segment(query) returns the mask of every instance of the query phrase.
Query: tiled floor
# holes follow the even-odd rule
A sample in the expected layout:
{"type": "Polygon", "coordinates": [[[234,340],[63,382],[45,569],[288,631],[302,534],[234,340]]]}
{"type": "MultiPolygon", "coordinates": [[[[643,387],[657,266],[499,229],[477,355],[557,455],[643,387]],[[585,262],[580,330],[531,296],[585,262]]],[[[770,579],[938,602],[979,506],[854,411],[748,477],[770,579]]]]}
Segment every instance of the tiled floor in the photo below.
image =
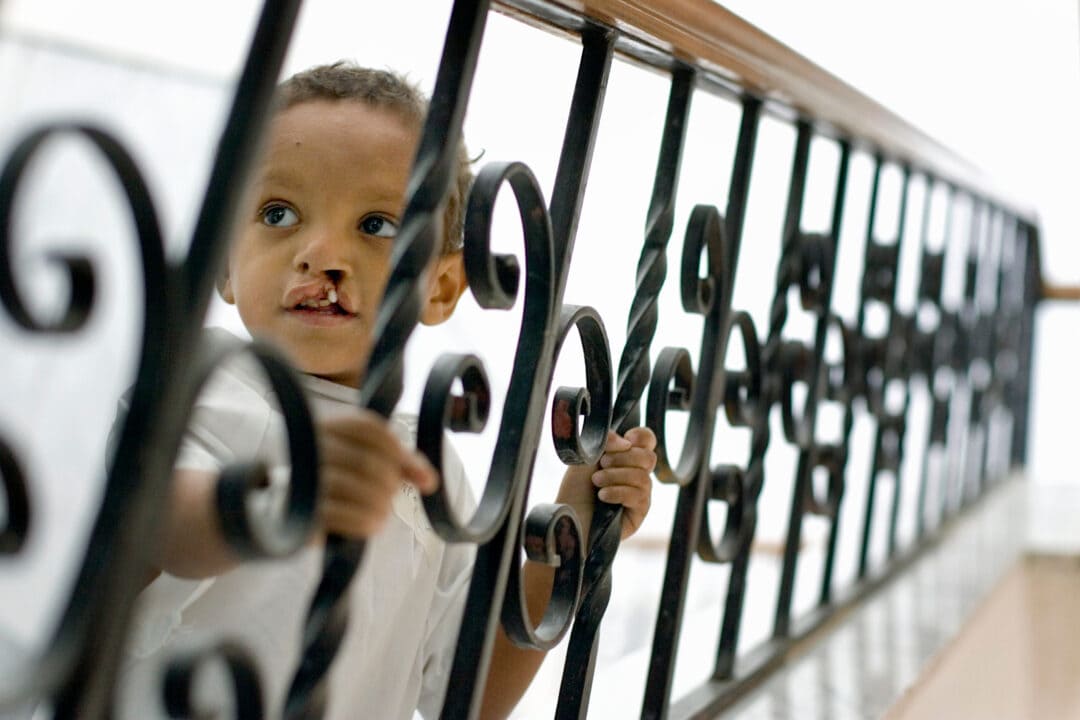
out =
{"type": "Polygon", "coordinates": [[[1080,522],[1080,486],[1040,486],[1015,480],[993,492],[979,508],[952,528],[941,544],[871,598],[806,653],[723,716],[745,720],[860,720],[884,717],[894,720],[921,718],[1080,718],[1080,615],[1075,600],[1080,594],[1080,522]],[[1070,556],[1067,575],[1043,572],[1032,586],[1024,587],[1033,561],[1023,559],[1032,552],[1070,556]],[[1051,654],[1078,672],[1054,674],[1051,684],[1043,663],[1023,663],[1015,656],[1019,652],[1037,655],[1051,654]],[[978,702],[986,699],[986,685],[996,686],[999,702],[991,707],[978,702]],[[1071,636],[1075,643],[1067,649],[1036,646],[1041,641],[1067,642],[1071,636]],[[1051,710],[1034,702],[1049,697],[1059,703],[1051,710]]]}
{"type": "Polygon", "coordinates": [[[916,684],[889,713],[886,720],[921,720],[925,718],[993,718],[997,720],[1057,719],[1080,718],[1080,626],[1077,599],[1080,595],[1080,562],[1076,556],[1028,556],[1014,566],[957,637],[926,670],[916,684]]]}

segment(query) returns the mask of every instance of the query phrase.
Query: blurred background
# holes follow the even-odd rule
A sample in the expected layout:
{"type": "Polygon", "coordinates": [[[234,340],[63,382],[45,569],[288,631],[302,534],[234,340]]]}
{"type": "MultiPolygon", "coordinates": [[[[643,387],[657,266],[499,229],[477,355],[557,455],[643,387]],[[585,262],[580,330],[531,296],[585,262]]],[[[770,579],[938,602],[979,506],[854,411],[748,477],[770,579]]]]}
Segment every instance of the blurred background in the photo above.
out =
{"type": "MultiPolygon", "coordinates": [[[[1080,23],[1075,0],[870,3],[845,0],[754,2],[735,0],[724,5],[900,115],[980,167],[1041,219],[1044,275],[1054,283],[1080,283],[1076,192],[1080,185],[1080,23]]],[[[78,141],[62,140],[38,157],[18,196],[14,257],[19,285],[32,309],[46,317],[65,305],[66,281],[46,260],[52,250],[75,247],[94,258],[102,290],[87,332],[63,339],[27,338],[0,312],[4,404],[0,408],[0,432],[25,460],[39,524],[25,552],[0,566],[0,641],[32,653],[53,621],[100,496],[105,441],[118,397],[132,380],[142,313],[134,238],[124,196],[104,163],[78,141]]],[[[32,127],[58,119],[78,119],[115,132],[134,156],[152,189],[171,257],[184,255],[235,81],[261,4],[253,0],[147,3],[134,0],[2,0],[0,12],[0,158],[32,127]]],[[[617,60],[613,68],[566,296],[567,303],[595,305],[605,320],[615,363],[621,351],[667,95],[667,77],[617,60]]],[[[479,163],[519,159],[530,166],[549,197],[577,65],[578,45],[494,13],[489,21],[466,124],[466,142],[479,163]]],[[[306,1],[286,62],[285,74],[340,58],[403,71],[427,91],[432,86],[451,3],[433,0],[370,3],[306,1]]],[[[673,487],[658,487],[647,525],[618,555],[613,602],[605,623],[594,699],[632,714],[643,679],[675,495],[673,487]]],[[[659,332],[652,349],[678,344],[697,354],[702,322],[682,312],[677,291],[678,254],[689,210],[698,202],[724,207],[739,117],[736,103],[699,92],[694,100],[659,332]]],[[[1078,397],[1077,310],[1044,302],[1038,313],[1029,478],[1036,483],[1075,482],[1074,405],[1078,397]]],[[[774,281],[795,131],[789,124],[768,117],[761,126],[734,305],[750,312],[763,335],[774,281]]],[[[469,297],[446,327],[419,331],[410,345],[405,410],[416,409],[427,371],[440,351],[470,351],[483,357],[495,388],[506,387],[521,311],[481,311],[469,297]]],[[[747,648],[768,636],[795,456],[777,432],[769,454],[743,642],[747,648]]],[[[700,622],[707,631],[684,633],[675,694],[702,681],[710,668],[727,568],[699,566],[692,575],[687,622],[700,622]]],[[[833,305],[846,318],[855,313],[872,162],[855,154],[833,305]]],[[[833,141],[815,139],[802,226],[811,231],[827,229],[839,153],[833,141]]],[[[942,202],[935,200],[930,242],[940,248],[948,240],[946,300],[955,303],[961,288],[963,212],[950,240],[945,237],[942,202]]],[[[854,576],[854,547],[864,495],[853,481],[845,505],[838,583],[854,576]]],[[[517,716],[550,716],[561,662],[555,650],[517,716]]],[[[486,479],[496,422],[482,436],[454,438],[477,488],[486,479]]],[[[562,468],[549,443],[542,445],[530,502],[552,498],[562,468]]],[[[495,247],[520,254],[521,241],[511,197],[500,199],[495,247]]],[[[876,226],[883,237],[896,232],[900,172],[890,165],[885,174],[886,200],[876,226]]],[[[714,462],[746,462],[747,432],[718,427],[714,462]]],[[[918,273],[914,242],[901,255],[900,307],[913,307],[918,273]]],[[[908,457],[919,457],[925,444],[926,389],[913,387],[915,428],[909,435],[908,457]]],[[[570,347],[559,360],[554,384],[582,384],[580,352],[570,347]]],[[[811,607],[817,582],[813,560],[801,564],[795,609],[811,607]]],[[[217,300],[206,321],[244,333],[232,308],[217,300]]],[[[810,519],[803,537],[808,557],[819,549],[825,527],[810,519]]],[[[853,478],[866,477],[870,452],[862,447],[848,465],[853,478]]],[[[916,177],[908,210],[916,219],[929,188],[916,177]]],[[[860,416],[852,443],[868,445],[874,424],[860,416]]],[[[900,540],[910,541],[914,519],[906,502],[900,540]]],[[[919,464],[908,462],[901,487],[914,489],[919,464]]],[[[884,556],[883,536],[871,551],[875,564],[884,556]]],[[[792,320],[793,333],[810,328],[807,317],[792,320]]],[[[668,432],[681,437],[676,417],[668,432]]]]}

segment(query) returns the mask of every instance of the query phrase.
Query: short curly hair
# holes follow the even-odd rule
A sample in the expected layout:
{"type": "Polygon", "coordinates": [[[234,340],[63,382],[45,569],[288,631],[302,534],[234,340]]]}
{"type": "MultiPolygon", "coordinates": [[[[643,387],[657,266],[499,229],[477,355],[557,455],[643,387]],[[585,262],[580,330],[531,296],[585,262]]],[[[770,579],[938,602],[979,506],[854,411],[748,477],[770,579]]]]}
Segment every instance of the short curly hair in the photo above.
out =
{"type": "MultiPolygon", "coordinates": [[[[375,108],[384,108],[396,113],[419,130],[422,126],[428,110],[428,100],[421,90],[402,75],[390,70],[381,70],[362,67],[347,61],[339,61],[332,64],[316,66],[292,75],[278,86],[274,109],[279,112],[304,102],[323,100],[340,100],[361,102],[375,108]]],[[[460,250],[463,245],[463,235],[465,203],[473,178],[468,155],[464,142],[460,140],[457,151],[457,170],[456,181],[451,187],[445,204],[442,252],[446,254],[460,250]]]]}

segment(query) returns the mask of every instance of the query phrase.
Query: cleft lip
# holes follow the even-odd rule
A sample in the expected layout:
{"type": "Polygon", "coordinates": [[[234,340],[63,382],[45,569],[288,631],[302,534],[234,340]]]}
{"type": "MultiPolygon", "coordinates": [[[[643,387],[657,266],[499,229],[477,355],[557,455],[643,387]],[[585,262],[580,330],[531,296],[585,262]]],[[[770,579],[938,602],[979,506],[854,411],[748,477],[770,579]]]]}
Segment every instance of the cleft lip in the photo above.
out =
{"type": "Polygon", "coordinates": [[[282,304],[285,309],[291,311],[317,309],[305,303],[313,302],[320,304],[321,309],[332,309],[339,314],[354,316],[355,312],[347,293],[339,287],[328,281],[316,281],[298,284],[287,291],[282,304]],[[328,302],[326,306],[321,306],[321,302],[328,302]]]}

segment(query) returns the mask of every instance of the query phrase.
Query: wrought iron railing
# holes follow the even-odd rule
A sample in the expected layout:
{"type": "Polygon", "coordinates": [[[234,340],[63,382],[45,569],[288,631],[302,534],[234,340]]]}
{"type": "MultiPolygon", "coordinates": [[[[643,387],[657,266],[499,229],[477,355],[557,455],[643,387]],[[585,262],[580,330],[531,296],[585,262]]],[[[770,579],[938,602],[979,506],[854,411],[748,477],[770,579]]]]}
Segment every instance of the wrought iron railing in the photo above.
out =
{"type": "MultiPolygon", "coordinates": [[[[562,412],[585,412],[580,434],[567,441],[580,459],[596,458],[608,427],[624,430],[644,421],[659,437],[657,479],[679,486],[641,712],[642,717],[707,717],[719,712],[782,660],[795,642],[909,562],[952,514],[982,493],[1010,467],[1024,464],[1034,309],[1039,287],[1038,229],[1030,211],[1015,204],[969,166],[901,120],[718,6],[703,0],[674,2],[506,0],[493,9],[580,39],[580,63],[552,197],[547,200],[526,165],[510,162],[482,166],[469,200],[465,250],[471,290],[485,308],[524,299],[521,336],[490,473],[475,516],[462,526],[438,494],[426,502],[433,524],[447,541],[474,543],[478,553],[442,716],[475,717],[499,620],[515,640],[548,648],[571,628],[556,716],[584,716],[588,710],[600,623],[614,586],[610,570],[619,544],[619,510],[603,505],[592,521],[588,557],[575,564],[576,544],[551,548],[566,568],[552,590],[551,613],[537,629],[521,612],[519,571],[530,474],[544,424],[553,368],[569,329],[577,328],[585,352],[588,388],[563,396],[562,412]],[[610,67],[616,54],[670,77],[670,94],[624,345],[613,374],[603,323],[594,310],[564,304],[563,296],[610,67]],[[705,316],[700,352],[653,346],[691,100],[702,92],[738,102],[742,118],[724,207],[694,207],[683,241],[679,284],[685,311],[705,316]],[[761,239],[781,246],[767,328],[732,306],[759,123],[766,114],[793,124],[797,133],[781,238],[761,239]],[[737,654],[759,495],[766,483],[793,484],[772,639],[750,654],[737,654]],[[672,697],[674,666],[693,558],[730,565],[712,679],[682,698],[672,697]],[[849,165],[856,152],[872,156],[873,170],[857,318],[847,323],[832,310],[838,239],[850,197],[849,165]],[[933,188],[945,188],[949,210],[966,208],[966,237],[947,227],[949,241],[967,244],[962,300],[952,308],[943,302],[944,253],[927,245],[933,188]],[[813,139],[834,142],[840,152],[829,231],[808,233],[800,225],[813,139]],[[829,528],[818,607],[800,617],[792,611],[803,521],[823,517],[829,528]],[[840,512],[849,483],[866,483],[866,500],[855,584],[839,589],[834,581],[840,512]],[[517,202],[525,238],[525,262],[489,250],[490,212],[500,188],[509,185],[517,202]],[[902,551],[896,539],[903,462],[920,462],[916,546],[902,551]],[[912,381],[932,389],[925,456],[904,457],[912,381]],[[904,242],[919,243],[918,316],[896,305],[899,256],[904,242]],[[899,226],[886,238],[874,233],[883,172],[891,166],[901,172],[899,226]],[[746,462],[714,464],[714,425],[748,428],[752,446],[746,462]],[[875,427],[869,476],[854,476],[848,462],[853,421],[864,413],[875,427]],[[768,477],[764,457],[778,441],[792,445],[799,457],[794,477],[768,477]],[[906,230],[910,181],[918,175],[927,187],[919,232],[906,230]],[[794,294],[814,320],[810,342],[785,333],[794,294]],[[871,532],[886,522],[889,566],[877,573],[867,565],[871,532]],[[667,452],[666,417],[688,412],[687,431],[678,459],[667,452]],[[817,424],[820,407],[830,403],[843,414],[839,437],[823,440],[817,424]],[[875,494],[891,482],[893,499],[887,518],[875,514],[875,494]],[[710,526],[709,506],[726,506],[726,526],[717,534],[710,526]],[[947,455],[946,472],[930,470],[932,452],[947,455]],[[729,339],[745,358],[729,369],[729,339]],[[887,319],[880,328],[866,322],[871,311],[887,319]]],[[[124,187],[138,234],[146,312],[137,378],[91,534],[61,620],[41,657],[17,677],[3,678],[4,707],[43,702],[59,717],[97,718],[108,714],[125,635],[148,560],[142,541],[159,522],[172,463],[195,396],[217,359],[200,355],[199,334],[233,214],[297,15],[299,0],[267,0],[228,116],[188,254],[176,262],[166,258],[153,201],[138,167],[119,140],[91,126],[57,122],[35,129],[6,158],[0,182],[0,297],[10,319],[28,334],[79,333],[94,303],[98,273],[85,257],[57,257],[70,274],[70,303],[59,321],[43,322],[25,305],[11,267],[14,199],[26,166],[54,135],[81,135],[102,152],[124,187]]],[[[362,393],[365,406],[389,415],[401,397],[404,346],[419,319],[419,278],[436,251],[436,212],[449,186],[490,2],[459,0],[454,6],[362,393]]],[[[244,499],[254,468],[233,468],[222,478],[221,518],[235,545],[254,557],[286,554],[298,548],[310,523],[315,489],[311,424],[295,380],[270,350],[253,344],[289,419],[293,482],[289,513],[280,528],[258,533],[246,523],[244,499]]],[[[329,572],[315,594],[286,711],[290,717],[318,717],[326,700],[325,679],[347,620],[341,596],[363,559],[363,544],[334,539],[327,546],[329,572]]],[[[420,440],[483,427],[491,391],[476,357],[456,356],[441,359],[432,371],[421,417],[420,440]]],[[[185,717],[192,672],[209,655],[224,657],[234,680],[238,716],[258,717],[262,710],[257,672],[241,649],[225,645],[174,663],[164,682],[168,711],[185,717]]],[[[12,443],[0,438],[0,468],[6,500],[0,552],[18,555],[35,521],[34,491],[12,443]]],[[[545,530],[562,512],[527,523],[545,530]]]]}

